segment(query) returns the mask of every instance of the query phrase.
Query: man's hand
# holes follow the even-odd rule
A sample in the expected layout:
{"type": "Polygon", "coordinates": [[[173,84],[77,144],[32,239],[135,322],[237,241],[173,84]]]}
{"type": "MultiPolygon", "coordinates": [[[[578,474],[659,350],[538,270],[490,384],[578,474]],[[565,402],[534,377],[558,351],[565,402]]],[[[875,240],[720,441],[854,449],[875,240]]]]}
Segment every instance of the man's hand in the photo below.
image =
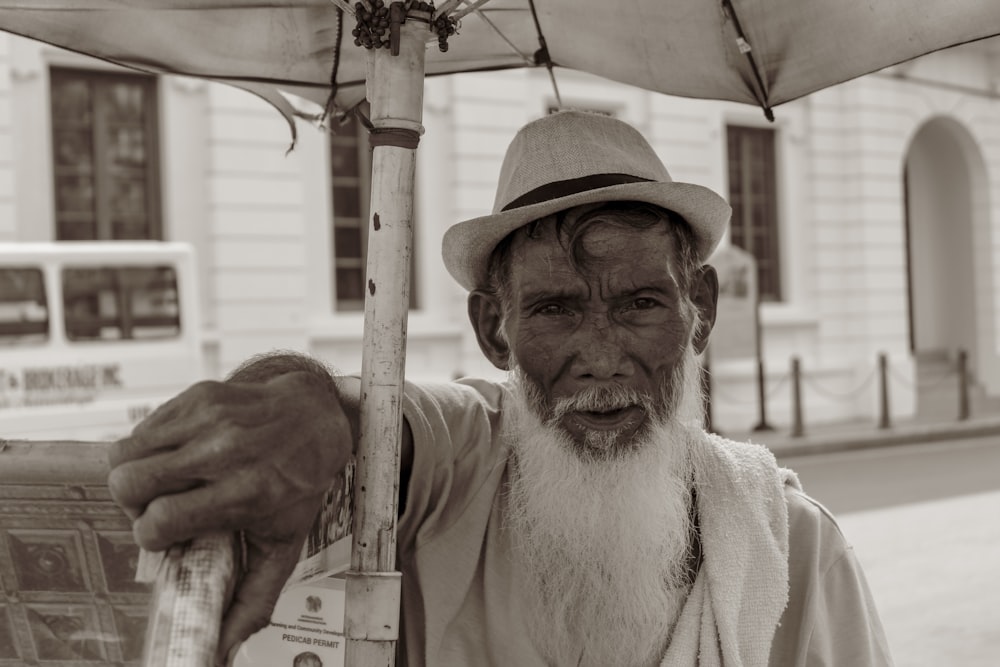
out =
{"type": "Polygon", "coordinates": [[[132,519],[135,542],[147,550],[160,550],[200,534],[243,531],[247,548],[246,571],[236,587],[220,636],[220,655],[225,656],[231,648],[267,624],[279,592],[294,567],[327,487],[353,454],[353,436],[350,422],[329,384],[314,375],[302,371],[283,374],[260,384],[200,382],[166,403],[137,426],[131,436],[114,443],[110,456],[111,472],[107,481],[113,498],[132,519]]]}

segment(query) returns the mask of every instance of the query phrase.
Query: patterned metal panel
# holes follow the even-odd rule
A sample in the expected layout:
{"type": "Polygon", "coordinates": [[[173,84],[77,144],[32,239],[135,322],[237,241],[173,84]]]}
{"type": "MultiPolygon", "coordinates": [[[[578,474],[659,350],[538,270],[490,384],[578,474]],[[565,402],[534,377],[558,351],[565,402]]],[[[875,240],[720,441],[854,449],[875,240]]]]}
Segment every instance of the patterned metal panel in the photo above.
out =
{"type": "Polygon", "coordinates": [[[132,667],[140,664],[149,593],[147,586],[133,582],[139,549],[132,542],[129,521],[112,502],[104,486],[97,485],[0,483],[0,667],[27,666],[50,667],[132,667]]]}

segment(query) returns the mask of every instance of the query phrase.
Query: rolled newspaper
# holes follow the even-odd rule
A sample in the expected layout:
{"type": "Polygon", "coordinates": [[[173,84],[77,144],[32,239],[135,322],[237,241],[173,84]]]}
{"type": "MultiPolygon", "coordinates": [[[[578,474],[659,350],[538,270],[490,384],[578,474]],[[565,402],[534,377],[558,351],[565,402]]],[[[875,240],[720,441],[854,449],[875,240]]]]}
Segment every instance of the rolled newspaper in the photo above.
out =
{"type": "Polygon", "coordinates": [[[197,538],[162,552],[140,551],[136,580],[153,583],[142,667],[214,667],[222,619],[237,573],[237,555],[241,550],[237,535],[222,534],[197,538]]]}

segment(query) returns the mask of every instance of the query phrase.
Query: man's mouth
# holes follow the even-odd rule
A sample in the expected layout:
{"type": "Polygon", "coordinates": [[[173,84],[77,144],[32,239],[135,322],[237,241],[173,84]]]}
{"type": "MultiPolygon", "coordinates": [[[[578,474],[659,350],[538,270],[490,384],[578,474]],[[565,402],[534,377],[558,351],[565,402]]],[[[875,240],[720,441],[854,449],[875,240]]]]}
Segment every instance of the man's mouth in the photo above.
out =
{"type": "Polygon", "coordinates": [[[633,405],[615,409],[602,411],[575,411],[566,415],[569,419],[578,423],[583,429],[605,431],[619,430],[641,422],[644,412],[641,407],[633,405]]]}

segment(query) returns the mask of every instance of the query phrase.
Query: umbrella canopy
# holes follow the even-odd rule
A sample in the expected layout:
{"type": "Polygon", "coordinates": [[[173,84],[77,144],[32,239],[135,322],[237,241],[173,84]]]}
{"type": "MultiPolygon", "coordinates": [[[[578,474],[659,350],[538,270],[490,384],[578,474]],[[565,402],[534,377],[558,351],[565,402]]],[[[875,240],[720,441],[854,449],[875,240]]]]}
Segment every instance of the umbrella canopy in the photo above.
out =
{"type": "MultiPolygon", "coordinates": [[[[539,34],[544,36],[551,63],[666,94],[758,104],[765,109],[847,80],[943,48],[1000,34],[1000,3],[987,0],[717,0],[536,0],[534,13],[531,0],[447,0],[441,7],[460,20],[458,35],[449,40],[449,51],[428,50],[425,67],[427,75],[544,65],[547,58],[539,50],[539,34]]],[[[276,91],[285,90],[322,104],[327,102],[336,55],[336,107],[349,110],[364,98],[365,52],[353,44],[354,18],[338,11],[334,0],[0,0],[0,28],[132,67],[158,72],[190,75],[234,83],[258,93],[288,113],[289,107],[276,91]]]]}

